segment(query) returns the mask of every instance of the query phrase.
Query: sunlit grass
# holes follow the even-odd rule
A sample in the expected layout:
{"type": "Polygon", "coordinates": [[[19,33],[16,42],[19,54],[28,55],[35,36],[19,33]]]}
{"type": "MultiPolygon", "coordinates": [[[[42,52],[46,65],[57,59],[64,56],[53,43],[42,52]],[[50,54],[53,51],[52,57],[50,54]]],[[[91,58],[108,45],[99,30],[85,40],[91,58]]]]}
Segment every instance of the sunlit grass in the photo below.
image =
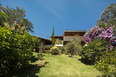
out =
{"type": "Polygon", "coordinates": [[[77,59],[81,59],[80,58],[79,56],[70,57],[67,55],[62,54],[62,55],[59,56],[59,55],[44,54],[44,56],[42,60],[39,60],[38,55],[38,53],[34,52],[33,51],[33,56],[30,63],[28,65],[24,66],[23,67],[19,69],[15,69],[11,71],[5,76],[3,77],[95,77],[101,75],[100,72],[95,69],[94,66],[88,65],[86,65],[82,63],[77,59]]]}
{"type": "Polygon", "coordinates": [[[101,75],[99,71],[97,71],[94,67],[90,65],[86,65],[82,63],[78,60],[80,57],[76,57],[76,56],[72,58],[73,57],[69,57],[66,55],[62,54],[61,56],[57,55],[45,54],[44,59],[46,59],[42,61],[47,62],[49,62],[44,66],[46,67],[42,67],[39,72],[40,73],[36,73],[37,76],[42,77],[95,77],[101,75]]]}

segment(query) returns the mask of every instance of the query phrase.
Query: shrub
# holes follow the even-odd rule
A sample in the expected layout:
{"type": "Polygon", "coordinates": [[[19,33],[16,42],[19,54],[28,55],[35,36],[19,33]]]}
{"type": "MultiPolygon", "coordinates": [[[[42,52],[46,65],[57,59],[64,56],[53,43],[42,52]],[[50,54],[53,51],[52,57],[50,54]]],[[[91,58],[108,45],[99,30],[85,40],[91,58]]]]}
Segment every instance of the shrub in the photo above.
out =
{"type": "Polygon", "coordinates": [[[38,54],[39,52],[38,56],[41,61],[43,56],[42,53],[45,52],[44,46],[39,46],[39,50],[38,54]]]}
{"type": "Polygon", "coordinates": [[[104,54],[101,54],[103,55],[99,58],[101,59],[99,62],[98,60],[95,66],[97,69],[103,73],[103,77],[116,77],[116,50],[114,51],[108,51],[104,54]]]}
{"type": "Polygon", "coordinates": [[[81,48],[82,50],[81,43],[80,39],[76,36],[74,37],[73,38],[70,42],[67,43],[69,44],[66,44],[65,49],[65,53],[67,54],[71,54],[71,57],[74,55],[80,54],[81,48]]]}
{"type": "Polygon", "coordinates": [[[102,38],[100,39],[104,39],[110,42],[111,40],[111,38],[113,34],[113,26],[107,27],[105,28],[107,29],[99,28],[99,26],[95,26],[86,33],[85,42],[86,43],[93,41],[97,38],[97,39],[102,38]]]}
{"type": "Polygon", "coordinates": [[[45,50],[46,55],[47,54],[51,54],[50,50],[45,50]]]}
{"type": "Polygon", "coordinates": [[[63,46],[61,47],[59,47],[59,49],[61,52],[61,54],[63,54],[65,50],[63,46]]]}
{"type": "Polygon", "coordinates": [[[23,64],[28,63],[29,60],[32,54],[32,51],[33,41],[31,34],[30,36],[28,32],[24,32],[24,34],[20,34],[16,33],[13,31],[11,31],[11,30],[4,27],[0,27],[0,68],[3,68],[8,70],[12,69],[16,67],[18,67],[23,64]]]}
{"type": "Polygon", "coordinates": [[[59,48],[55,46],[53,46],[50,50],[50,51],[52,55],[56,55],[59,54],[59,48]]]}
{"type": "Polygon", "coordinates": [[[38,50],[39,52],[39,48],[41,43],[39,38],[35,36],[32,36],[34,41],[34,45],[33,48],[37,50],[36,51],[38,50]]]}
{"type": "Polygon", "coordinates": [[[62,44],[62,40],[58,39],[56,39],[55,42],[55,44],[62,44]]]}
{"type": "Polygon", "coordinates": [[[65,50],[65,54],[70,54],[71,56],[71,57],[76,54],[74,51],[74,44],[70,42],[67,44],[66,43],[65,50]]]}
{"type": "Polygon", "coordinates": [[[95,39],[94,41],[87,43],[87,46],[84,46],[82,50],[82,60],[86,62],[86,63],[95,64],[97,60],[98,61],[99,61],[101,56],[102,56],[102,54],[106,53],[106,49],[107,51],[110,45],[110,43],[103,39],[95,39]]]}

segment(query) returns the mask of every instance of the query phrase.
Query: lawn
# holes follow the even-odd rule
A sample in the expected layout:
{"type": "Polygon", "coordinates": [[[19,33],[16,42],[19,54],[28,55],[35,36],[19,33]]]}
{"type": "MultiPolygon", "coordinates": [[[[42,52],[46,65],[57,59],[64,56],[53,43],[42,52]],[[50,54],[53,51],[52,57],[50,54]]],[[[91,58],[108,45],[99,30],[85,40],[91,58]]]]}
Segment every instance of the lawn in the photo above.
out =
{"type": "MultiPolygon", "coordinates": [[[[89,65],[86,65],[82,63],[77,59],[80,59],[80,57],[73,57],[73,58],[63,54],[61,56],[57,55],[45,54],[43,62],[47,62],[46,63],[45,67],[42,67],[39,72],[40,73],[36,73],[37,76],[44,77],[96,77],[100,75],[100,72],[96,70],[93,66],[89,65]]],[[[38,63],[43,61],[41,61],[37,62],[39,61],[35,62],[38,63]]]]}
{"type": "Polygon", "coordinates": [[[62,55],[59,56],[59,55],[44,54],[43,60],[39,60],[37,57],[38,54],[35,52],[32,54],[34,55],[29,65],[27,65],[20,69],[15,70],[17,69],[15,69],[9,72],[6,77],[96,77],[101,75],[99,71],[98,71],[91,65],[86,65],[80,62],[82,61],[78,60],[81,58],[78,56],[70,57],[67,55],[62,54],[62,55]]]}

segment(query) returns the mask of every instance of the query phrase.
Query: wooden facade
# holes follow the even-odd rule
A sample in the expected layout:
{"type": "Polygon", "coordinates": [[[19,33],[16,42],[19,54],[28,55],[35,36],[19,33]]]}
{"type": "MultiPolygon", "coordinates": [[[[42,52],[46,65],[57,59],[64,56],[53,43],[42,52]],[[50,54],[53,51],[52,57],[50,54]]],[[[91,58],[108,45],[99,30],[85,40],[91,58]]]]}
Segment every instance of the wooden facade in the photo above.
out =
{"type": "MultiPolygon", "coordinates": [[[[55,36],[56,39],[59,39],[63,41],[63,45],[65,45],[70,41],[72,40],[75,35],[77,35],[80,40],[82,45],[84,45],[85,36],[83,35],[87,32],[84,30],[64,30],[64,32],[63,36],[55,36]]],[[[52,36],[51,35],[51,37],[52,37],[52,36]]]]}
{"type": "MultiPolygon", "coordinates": [[[[66,30],[65,29],[64,34],[63,36],[55,36],[55,39],[58,39],[63,41],[63,42],[62,46],[67,44],[68,42],[72,40],[75,35],[77,35],[80,40],[82,45],[84,45],[85,36],[83,35],[87,32],[84,30],[66,30]]],[[[43,46],[46,51],[49,51],[52,46],[52,44],[50,40],[48,39],[46,39],[38,37],[41,41],[41,46],[43,46]]],[[[51,35],[51,37],[52,37],[52,36],[51,35]]]]}
{"type": "Polygon", "coordinates": [[[63,41],[63,45],[65,45],[70,41],[72,40],[75,35],[77,35],[80,40],[82,45],[84,45],[84,41],[85,37],[84,34],[87,32],[84,30],[65,30],[64,32],[63,41]]]}
{"type": "Polygon", "coordinates": [[[38,37],[41,41],[41,44],[42,46],[47,45],[51,45],[52,44],[50,40],[48,39],[46,39],[38,37]]]}
{"type": "Polygon", "coordinates": [[[64,30],[64,36],[75,36],[76,35],[81,36],[85,36],[83,35],[87,32],[84,30],[64,30]]]}
{"type": "Polygon", "coordinates": [[[41,50],[49,51],[51,47],[52,44],[50,40],[48,39],[46,39],[38,37],[41,41],[41,46],[44,48],[41,50]]]}
{"type": "MultiPolygon", "coordinates": [[[[63,36],[55,36],[54,35],[55,39],[63,40],[63,36]]],[[[52,39],[52,36],[51,37],[52,39]]]]}

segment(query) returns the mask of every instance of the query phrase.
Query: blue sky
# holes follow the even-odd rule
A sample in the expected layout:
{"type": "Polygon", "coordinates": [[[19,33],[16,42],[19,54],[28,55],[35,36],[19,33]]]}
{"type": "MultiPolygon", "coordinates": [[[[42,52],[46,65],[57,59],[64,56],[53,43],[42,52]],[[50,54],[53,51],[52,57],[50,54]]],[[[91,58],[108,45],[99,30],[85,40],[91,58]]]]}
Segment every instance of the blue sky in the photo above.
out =
{"type": "Polygon", "coordinates": [[[34,33],[29,33],[32,35],[38,36],[46,38],[49,38],[51,36],[52,32],[53,26],[55,27],[55,35],[63,35],[63,31],[66,30],[84,30],[88,31],[91,28],[96,25],[97,19],[100,18],[101,15],[103,10],[109,5],[112,3],[116,3],[116,0],[1,0],[1,4],[4,6],[8,5],[13,8],[15,8],[17,6],[26,10],[26,18],[32,22],[33,24],[34,29],[34,33]],[[38,34],[33,34],[36,33],[38,34]]]}

